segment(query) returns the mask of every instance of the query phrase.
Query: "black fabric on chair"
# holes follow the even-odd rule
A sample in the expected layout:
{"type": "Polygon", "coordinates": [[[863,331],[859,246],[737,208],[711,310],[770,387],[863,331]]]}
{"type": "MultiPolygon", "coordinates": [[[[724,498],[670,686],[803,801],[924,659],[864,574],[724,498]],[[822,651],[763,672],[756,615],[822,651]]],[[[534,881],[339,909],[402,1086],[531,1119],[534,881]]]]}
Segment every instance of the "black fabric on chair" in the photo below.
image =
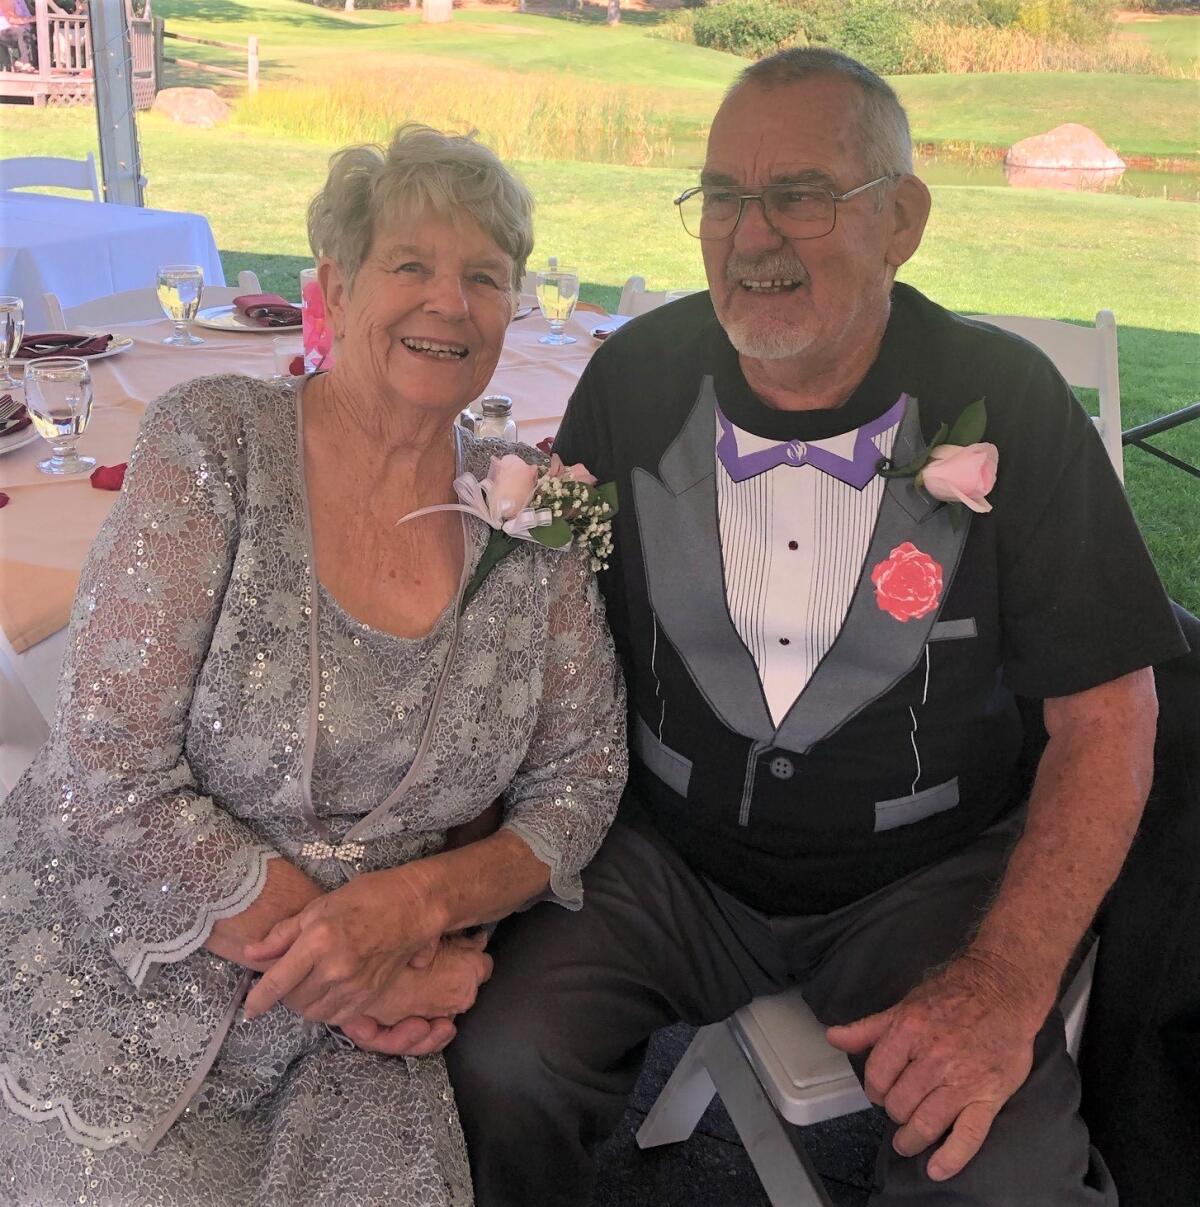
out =
{"type": "Polygon", "coordinates": [[[1099,917],[1100,947],[1080,1059],[1083,1094],[1082,1110],[1095,1144],[1104,1156],[1119,1189],[1122,1207],[1175,1207],[1200,1200],[1200,620],[1177,607],[1176,612],[1192,652],[1155,667],[1159,708],[1154,784],[1147,809],[1129,858],[1099,917]]]}

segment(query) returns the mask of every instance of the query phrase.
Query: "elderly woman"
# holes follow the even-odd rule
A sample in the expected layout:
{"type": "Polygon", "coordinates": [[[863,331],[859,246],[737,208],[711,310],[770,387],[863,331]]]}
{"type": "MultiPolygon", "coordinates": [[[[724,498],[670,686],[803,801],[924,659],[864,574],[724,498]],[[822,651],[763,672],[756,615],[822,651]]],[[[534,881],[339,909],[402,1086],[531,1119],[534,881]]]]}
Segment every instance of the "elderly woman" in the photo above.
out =
{"type": "Polygon", "coordinates": [[[471,1178],[440,1049],[489,967],[473,929],[546,895],[573,909],[581,903],[579,875],[612,819],[625,771],[623,692],[587,558],[527,541],[492,568],[465,606],[459,605],[491,530],[472,515],[438,510],[397,525],[410,512],[453,502],[456,475],[484,477],[498,441],[477,442],[453,421],[492,377],[531,243],[531,199],[489,151],[472,141],[409,125],[387,147],[343,150],[309,211],[309,230],[335,335],[336,367],[326,374],[276,384],[227,375],[196,380],[169,392],[148,410],[121,497],[94,548],[78,591],[53,737],[0,809],[0,1201],[28,1203],[469,1204],[471,1178]],[[464,846],[446,838],[499,801],[503,824],[464,846]],[[244,1003],[253,971],[267,970],[244,1003]]]}

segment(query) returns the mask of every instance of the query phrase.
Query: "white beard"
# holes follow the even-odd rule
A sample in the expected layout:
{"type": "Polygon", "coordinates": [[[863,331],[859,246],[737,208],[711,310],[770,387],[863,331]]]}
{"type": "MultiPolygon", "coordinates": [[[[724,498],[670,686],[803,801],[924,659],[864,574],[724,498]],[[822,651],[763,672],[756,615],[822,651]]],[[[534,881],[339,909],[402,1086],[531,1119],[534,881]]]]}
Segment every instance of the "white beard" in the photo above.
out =
{"type": "Polygon", "coordinates": [[[784,359],[800,355],[807,350],[811,342],[811,333],[780,325],[763,326],[748,319],[720,320],[731,343],[739,354],[754,360],[769,360],[784,359]]]}

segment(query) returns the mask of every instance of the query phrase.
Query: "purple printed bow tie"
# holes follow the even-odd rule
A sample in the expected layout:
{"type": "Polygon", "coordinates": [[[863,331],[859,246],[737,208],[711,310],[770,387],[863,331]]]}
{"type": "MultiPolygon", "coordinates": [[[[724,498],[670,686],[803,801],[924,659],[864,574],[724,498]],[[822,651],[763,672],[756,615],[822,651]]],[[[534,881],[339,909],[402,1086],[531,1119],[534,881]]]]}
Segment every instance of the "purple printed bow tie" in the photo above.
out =
{"type": "Polygon", "coordinates": [[[876,474],[881,455],[873,440],[900,420],[905,412],[908,395],[902,394],[895,404],[877,419],[857,430],[852,459],[847,459],[821,447],[799,440],[792,440],[744,454],[738,452],[734,427],[717,406],[716,414],[721,433],[717,443],[717,454],[726,471],[735,482],[741,482],[781,465],[801,466],[809,465],[859,490],[865,487],[876,474]]]}

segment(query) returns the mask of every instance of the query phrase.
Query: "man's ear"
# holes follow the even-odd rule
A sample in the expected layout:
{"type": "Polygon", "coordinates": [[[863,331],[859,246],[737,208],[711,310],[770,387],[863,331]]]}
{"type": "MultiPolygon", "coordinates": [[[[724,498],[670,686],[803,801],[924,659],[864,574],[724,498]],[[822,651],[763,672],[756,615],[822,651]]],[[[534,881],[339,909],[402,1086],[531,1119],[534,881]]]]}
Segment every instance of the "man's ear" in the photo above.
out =
{"type": "Polygon", "coordinates": [[[931,208],[931,195],[923,181],[908,173],[895,184],[889,202],[892,214],[892,228],[886,254],[886,261],[893,268],[898,268],[910,259],[920,244],[931,208]]]}
{"type": "Polygon", "coordinates": [[[335,337],[341,339],[345,329],[344,316],[349,289],[342,271],[339,266],[329,259],[322,259],[318,266],[318,280],[321,286],[326,306],[326,320],[335,337]]]}

